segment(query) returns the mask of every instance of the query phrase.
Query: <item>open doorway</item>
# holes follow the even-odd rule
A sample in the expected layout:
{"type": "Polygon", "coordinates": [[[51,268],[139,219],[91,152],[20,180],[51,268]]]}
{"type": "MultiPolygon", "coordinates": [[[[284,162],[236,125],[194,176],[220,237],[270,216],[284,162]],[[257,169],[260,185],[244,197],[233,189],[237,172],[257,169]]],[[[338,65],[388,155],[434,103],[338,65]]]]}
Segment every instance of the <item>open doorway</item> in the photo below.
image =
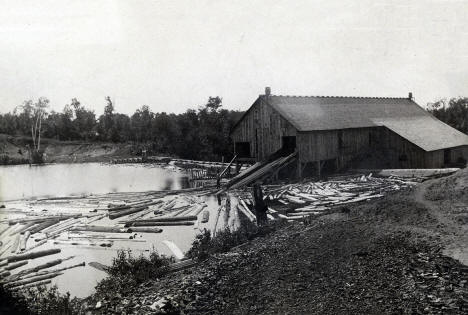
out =
{"type": "Polygon", "coordinates": [[[235,152],[238,156],[240,158],[247,158],[251,157],[250,148],[250,143],[248,142],[235,142],[235,152]]]}
{"type": "Polygon", "coordinates": [[[283,136],[282,139],[282,151],[287,154],[292,153],[296,150],[296,137],[294,136],[283,136]]]}

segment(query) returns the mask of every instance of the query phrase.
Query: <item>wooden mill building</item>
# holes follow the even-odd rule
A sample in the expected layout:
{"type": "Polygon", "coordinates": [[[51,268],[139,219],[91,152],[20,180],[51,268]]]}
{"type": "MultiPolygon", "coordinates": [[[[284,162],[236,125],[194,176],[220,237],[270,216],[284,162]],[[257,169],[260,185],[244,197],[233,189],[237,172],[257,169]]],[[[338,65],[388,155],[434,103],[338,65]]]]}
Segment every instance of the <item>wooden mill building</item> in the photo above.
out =
{"type": "Polygon", "coordinates": [[[382,168],[439,168],[450,165],[466,163],[468,156],[468,136],[440,121],[414,102],[411,93],[405,98],[354,97],[292,96],[272,95],[267,87],[264,95],[260,95],[233,128],[231,132],[235,152],[240,159],[258,161],[266,159],[279,150],[286,152],[297,151],[298,171],[299,176],[305,170],[316,172],[326,171],[333,172],[351,167],[382,168]]]}

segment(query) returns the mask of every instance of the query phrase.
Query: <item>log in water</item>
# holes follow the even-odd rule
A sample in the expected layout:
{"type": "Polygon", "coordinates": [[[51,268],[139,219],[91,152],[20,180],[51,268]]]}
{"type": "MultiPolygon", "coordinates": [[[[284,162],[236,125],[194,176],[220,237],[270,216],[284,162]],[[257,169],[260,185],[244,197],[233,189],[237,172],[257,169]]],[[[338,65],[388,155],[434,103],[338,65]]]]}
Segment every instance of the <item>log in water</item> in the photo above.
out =
{"type": "Polygon", "coordinates": [[[194,221],[186,221],[166,222],[142,222],[138,221],[131,224],[130,228],[141,226],[187,226],[194,225],[194,221]]]}
{"type": "Polygon", "coordinates": [[[160,228],[154,227],[131,227],[127,230],[130,232],[134,232],[149,233],[160,233],[164,231],[160,228]]]}
{"type": "Polygon", "coordinates": [[[34,259],[40,257],[56,254],[61,252],[61,249],[46,249],[48,250],[44,250],[31,253],[22,254],[6,257],[8,263],[12,262],[25,260],[30,259],[34,259]]]}

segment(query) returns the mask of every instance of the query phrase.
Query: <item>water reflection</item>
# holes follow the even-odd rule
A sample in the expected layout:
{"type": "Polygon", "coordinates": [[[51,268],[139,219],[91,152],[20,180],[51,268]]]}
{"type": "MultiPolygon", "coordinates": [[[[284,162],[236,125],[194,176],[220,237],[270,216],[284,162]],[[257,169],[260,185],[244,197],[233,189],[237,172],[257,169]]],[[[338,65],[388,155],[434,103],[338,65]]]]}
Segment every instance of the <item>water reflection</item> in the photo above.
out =
{"type": "Polygon", "coordinates": [[[152,167],[147,164],[118,164],[114,165],[95,163],[78,163],[74,164],[54,164],[39,166],[18,165],[14,166],[0,166],[0,200],[4,201],[37,197],[56,197],[76,195],[97,194],[113,192],[127,192],[157,190],[171,190],[189,187],[188,178],[178,171],[159,167],[152,167]]]}

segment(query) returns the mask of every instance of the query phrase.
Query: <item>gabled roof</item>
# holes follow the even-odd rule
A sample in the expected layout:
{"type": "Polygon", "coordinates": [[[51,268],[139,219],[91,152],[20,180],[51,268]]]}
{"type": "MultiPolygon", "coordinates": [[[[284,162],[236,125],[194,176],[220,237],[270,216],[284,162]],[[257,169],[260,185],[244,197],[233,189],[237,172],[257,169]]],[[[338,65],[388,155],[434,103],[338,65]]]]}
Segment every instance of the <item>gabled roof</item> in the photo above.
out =
{"type": "Polygon", "coordinates": [[[267,102],[300,131],[327,130],[384,126],[426,151],[430,151],[465,145],[468,145],[468,136],[438,120],[414,102],[408,98],[375,98],[353,97],[315,97],[275,96],[267,96],[267,102]]]}
{"type": "Polygon", "coordinates": [[[268,95],[270,96],[260,96],[296,128],[300,131],[330,130],[384,126],[426,151],[430,151],[459,146],[468,145],[468,136],[438,120],[409,98],[383,98],[361,97],[333,97],[311,96],[305,97],[268,95]]]}

